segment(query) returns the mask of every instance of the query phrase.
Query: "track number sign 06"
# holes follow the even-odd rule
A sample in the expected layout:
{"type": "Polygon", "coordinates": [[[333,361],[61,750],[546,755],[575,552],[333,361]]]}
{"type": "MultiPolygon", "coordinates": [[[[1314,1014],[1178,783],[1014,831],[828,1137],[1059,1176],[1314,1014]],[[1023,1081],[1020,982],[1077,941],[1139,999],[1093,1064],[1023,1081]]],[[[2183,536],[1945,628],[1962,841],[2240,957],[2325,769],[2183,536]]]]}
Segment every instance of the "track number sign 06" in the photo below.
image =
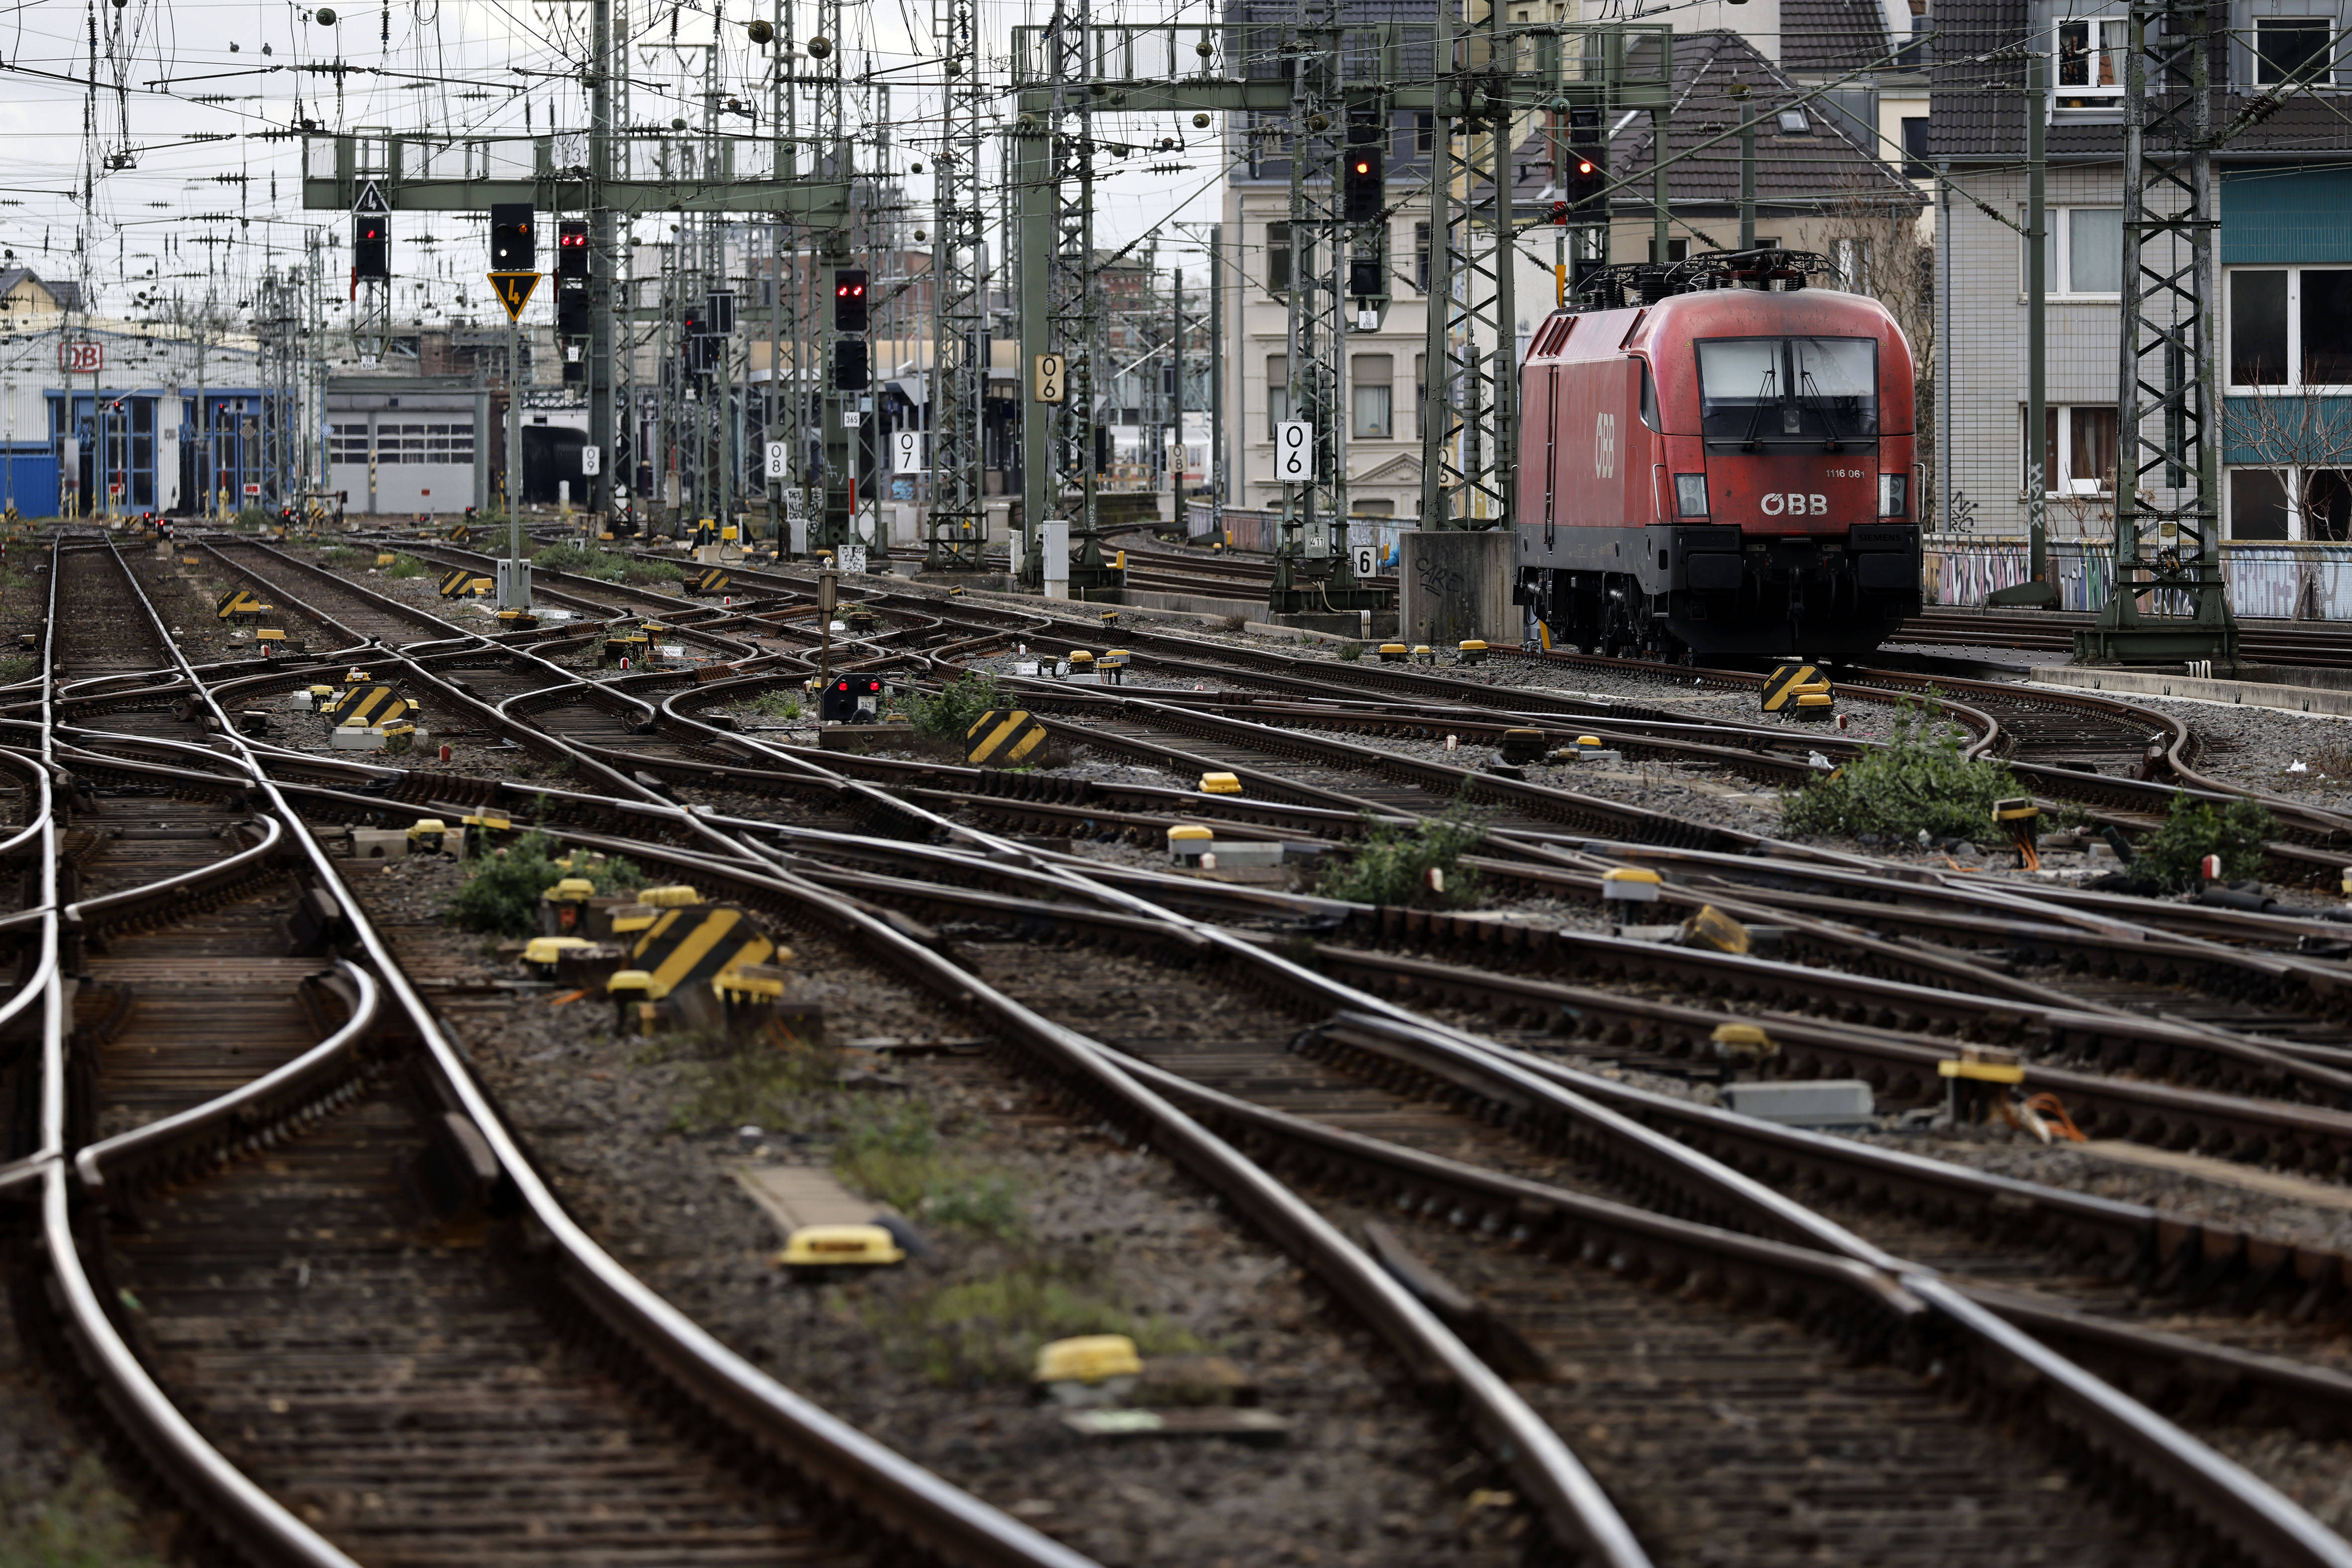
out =
{"type": "Polygon", "coordinates": [[[1304,420],[1284,420],[1276,424],[1276,477],[1278,482],[1310,484],[1316,481],[1314,428],[1311,422],[1304,420]]]}
{"type": "Polygon", "coordinates": [[[1064,356],[1056,354],[1035,355],[1033,394],[1034,402],[1045,405],[1059,405],[1065,401],[1066,395],[1066,363],[1064,356]]]}

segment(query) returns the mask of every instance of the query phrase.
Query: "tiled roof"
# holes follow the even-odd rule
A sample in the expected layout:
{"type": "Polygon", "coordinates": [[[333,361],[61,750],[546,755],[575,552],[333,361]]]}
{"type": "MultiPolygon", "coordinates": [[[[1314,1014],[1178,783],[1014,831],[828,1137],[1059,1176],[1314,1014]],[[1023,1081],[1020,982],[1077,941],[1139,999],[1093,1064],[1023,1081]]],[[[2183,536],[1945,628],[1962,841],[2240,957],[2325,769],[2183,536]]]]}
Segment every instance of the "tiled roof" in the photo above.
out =
{"type": "MultiPolygon", "coordinates": [[[[1735,208],[1741,181],[1738,126],[1748,114],[1758,118],[1756,185],[1759,206],[1780,209],[1839,205],[1849,202],[1915,204],[1923,199],[1896,169],[1860,145],[1817,105],[1801,110],[1807,129],[1799,134],[1781,132],[1776,111],[1802,95],[1788,76],[1734,32],[1719,31],[1676,37],[1674,99],[1667,120],[1667,155],[1689,154],[1668,167],[1671,203],[1735,208]],[[1748,89],[1744,100],[1732,96],[1735,86],[1748,89]]],[[[1653,166],[1654,136],[1646,113],[1625,126],[1611,143],[1610,170],[1616,178],[1653,166]]],[[[1614,198],[1619,213],[1647,206],[1646,196],[1628,188],[1614,198]]]]}
{"type": "Polygon", "coordinates": [[[1874,66],[1890,52],[1884,14],[1875,0],[1782,0],[1780,67],[1790,72],[1840,74],[1874,66]]]}

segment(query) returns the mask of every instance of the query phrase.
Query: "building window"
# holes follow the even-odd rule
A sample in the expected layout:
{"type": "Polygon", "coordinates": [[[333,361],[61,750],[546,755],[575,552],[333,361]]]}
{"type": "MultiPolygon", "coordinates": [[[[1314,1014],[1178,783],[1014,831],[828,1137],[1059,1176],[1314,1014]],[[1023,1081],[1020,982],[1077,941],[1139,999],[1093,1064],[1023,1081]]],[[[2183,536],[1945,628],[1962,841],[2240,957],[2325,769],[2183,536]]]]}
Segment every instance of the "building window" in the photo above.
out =
{"type": "Polygon", "coordinates": [[[1279,294],[1286,292],[1291,285],[1291,233],[1289,222],[1268,224],[1266,234],[1266,288],[1270,293],[1279,294]]]}
{"type": "Polygon", "coordinates": [[[1414,356],[1414,406],[1416,420],[1416,436],[1420,437],[1427,434],[1425,411],[1427,393],[1427,353],[1421,353],[1414,356]]]}
{"type": "Polygon", "coordinates": [[[1433,112],[1423,111],[1414,115],[1414,152],[1418,154],[1430,154],[1434,151],[1435,132],[1433,112]]]}
{"type": "Polygon", "coordinates": [[[2059,110],[2118,108],[2125,83],[2129,24],[2124,17],[2061,20],[2056,28],[2057,71],[2053,105],[2059,110]]]}
{"type": "Polygon", "coordinates": [[[1839,288],[1846,291],[1859,293],[1866,292],[1869,281],[1870,247],[1868,240],[1848,237],[1832,241],[1832,258],[1839,288]]]}
{"type": "Polygon", "coordinates": [[[2232,387],[2352,388],[2352,268],[2289,268],[2230,269],[2225,288],[2228,382],[2232,387]]]}
{"type": "MultiPolygon", "coordinates": [[[[2044,493],[2050,497],[2109,495],[2116,489],[2117,411],[2114,405],[2052,405],[2045,409],[2044,439],[2049,466],[2044,477],[2044,493]]],[[[2030,464],[2031,454],[2021,437],[2021,459],[2030,464]]],[[[2030,474],[2021,469],[2021,491],[2030,483],[2030,474]]],[[[2025,411],[2021,407],[2021,433],[2023,437],[2025,411]]]]}
{"type": "Polygon", "coordinates": [[[1359,354],[1351,362],[1351,405],[1350,437],[1355,439],[1389,439],[1393,436],[1392,405],[1393,358],[1389,355],[1359,354]]]}
{"type": "Polygon", "coordinates": [[[2255,22],[2254,65],[2256,85],[2266,86],[2329,82],[2332,78],[2331,22],[2325,17],[2260,17],[2255,22]]]}
{"type": "MultiPolygon", "coordinates": [[[[2114,298],[2120,294],[2123,263],[2122,208],[2118,207],[2051,207],[2045,209],[2044,284],[2050,297],[2114,298]]],[[[2025,289],[2026,243],[2021,238],[2021,292],[2025,289]]]]}
{"type": "Polygon", "coordinates": [[[1268,416],[1267,437],[1271,440],[1276,435],[1276,426],[1289,416],[1288,362],[1287,355],[1268,355],[1265,380],[1268,416]]]}
{"type": "Polygon", "coordinates": [[[1923,70],[1930,62],[1930,46],[1926,36],[1933,30],[1928,14],[1922,12],[1912,16],[1910,39],[1901,48],[1896,63],[1899,68],[1906,70],[1923,70]]]}
{"type": "Polygon", "coordinates": [[[1929,117],[1904,117],[1901,123],[1904,161],[1902,172],[1906,178],[1927,178],[1932,172],[1928,158],[1928,144],[1929,117]]]}
{"type": "Polygon", "coordinates": [[[1433,263],[1432,238],[1432,224],[1427,221],[1419,221],[1414,224],[1415,288],[1424,295],[1429,291],[1433,263]]]}
{"type": "Polygon", "coordinates": [[[2352,473],[2340,468],[2289,467],[2285,468],[2234,468],[2230,470],[2227,492],[2229,510],[2227,537],[2235,541],[2339,542],[2352,540],[2352,473]]]}
{"type": "MultiPolygon", "coordinates": [[[[1666,251],[1665,261],[1669,263],[1682,262],[1688,258],[1690,241],[1685,238],[1666,240],[1666,251]]],[[[1650,259],[1654,263],[1658,260],[1656,241],[1654,236],[1649,246],[1650,259]]],[[[1760,246],[1767,242],[1759,241],[1760,246]]]]}

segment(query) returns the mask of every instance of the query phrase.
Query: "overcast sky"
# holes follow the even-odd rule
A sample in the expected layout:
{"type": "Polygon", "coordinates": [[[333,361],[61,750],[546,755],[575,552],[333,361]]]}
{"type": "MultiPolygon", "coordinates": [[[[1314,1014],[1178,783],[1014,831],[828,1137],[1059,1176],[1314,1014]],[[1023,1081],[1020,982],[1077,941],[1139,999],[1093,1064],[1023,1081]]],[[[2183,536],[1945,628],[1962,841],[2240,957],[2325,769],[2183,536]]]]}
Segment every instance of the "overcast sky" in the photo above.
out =
{"type": "MultiPolygon", "coordinates": [[[[0,13],[0,244],[46,276],[86,280],[100,310],[130,315],[142,289],[245,300],[255,274],[299,257],[308,230],[324,224],[339,247],[348,242],[346,216],[301,209],[299,138],[269,138],[304,117],[331,127],[511,134],[585,129],[588,100],[578,77],[589,55],[590,6],[582,0],[416,0],[332,6],[333,23],[321,25],[319,6],[249,0],[19,0],[0,13]]],[[[709,45],[717,37],[719,91],[766,110],[772,56],[750,43],[744,24],[782,15],[774,0],[711,0],[676,5],[614,0],[627,19],[635,124],[699,123],[709,45]]],[[[930,202],[926,143],[937,125],[939,60],[930,42],[931,0],[854,0],[843,5],[846,109],[856,135],[887,125],[896,143],[886,161],[921,209],[930,202]],[[887,100],[856,81],[888,84],[887,100]]],[[[1101,122],[1104,134],[1181,136],[1184,149],[1157,160],[1181,169],[1150,174],[1137,156],[1100,186],[1097,220],[1100,242],[1114,246],[1170,220],[1214,221],[1218,184],[1217,130],[1141,117],[1101,122]]],[[[394,228],[398,315],[432,320],[465,289],[487,309],[485,223],[478,215],[405,214],[394,228]]],[[[1002,84],[1013,28],[1048,15],[1048,0],[981,0],[986,80],[1002,84]]],[[[815,6],[794,6],[795,31],[803,40],[816,29],[815,6]]],[[[1183,0],[1175,20],[1207,20],[1207,0],[1183,0]]],[[[329,252],[327,276],[342,279],[349,252],[329,252]]],[[[1181,237],[1171,226],[1161,236],[1162,261],[1181,237]]],[[[1121,12],[1097,0],[1097,19],[1121,12]]]]}

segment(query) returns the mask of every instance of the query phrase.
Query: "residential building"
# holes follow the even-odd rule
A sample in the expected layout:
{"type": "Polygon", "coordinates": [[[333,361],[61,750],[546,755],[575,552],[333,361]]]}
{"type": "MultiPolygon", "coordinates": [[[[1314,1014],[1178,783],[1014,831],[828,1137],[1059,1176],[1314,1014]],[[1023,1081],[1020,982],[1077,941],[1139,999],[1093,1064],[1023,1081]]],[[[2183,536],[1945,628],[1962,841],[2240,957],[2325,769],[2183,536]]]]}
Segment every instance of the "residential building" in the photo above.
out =
{"type": "MultiPolygon", "coordinates": [[[[2126,174],[2121,157],[2127,12],[2122,3],[2069,4],[2064,0],[1938,0],[1929,158],[1950,168],[1950,191],[1939,197],[1942,354],[1940,470],[1930,489],[1931,515],[1946,531],[2021,536],[2034,433],[2026,428],[2025,115],[2042,116],[2047,138],[2046,415],[2040,436],[2050,538],[2100,542],[2112,539],[2116,468],[2128,458],[2117,424],[2126,174]],[[2051,59],[2049,89],[2035,102],[2025,95],[2028,49],[2051,59]]],[[[2221,525],[2224,541],[2261,546],[2352,539],[2352,66],[2332,58],[2342,18],[2334,7],[2241,0],[2213,13],[2214,124],[2233,129],[2214,154],[2220,223],[2211,340],[2221,356],[2221,525]]]]}

